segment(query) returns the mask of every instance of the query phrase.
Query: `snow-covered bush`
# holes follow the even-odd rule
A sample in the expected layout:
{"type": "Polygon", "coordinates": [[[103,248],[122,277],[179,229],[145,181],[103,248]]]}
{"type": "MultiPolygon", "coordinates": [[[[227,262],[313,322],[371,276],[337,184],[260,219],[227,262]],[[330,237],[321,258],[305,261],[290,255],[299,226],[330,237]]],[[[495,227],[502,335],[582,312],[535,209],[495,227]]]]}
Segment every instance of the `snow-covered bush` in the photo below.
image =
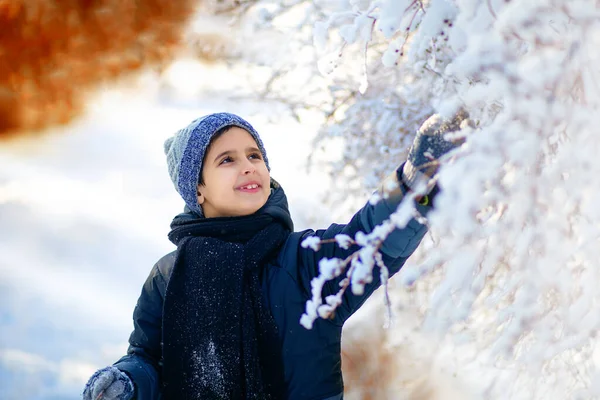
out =
{"type": "MultiPolygon", "coordinates": [[[[468,138],[457,156],[445,161],[437,178],[442,191],[428,220],[431,233],[395,280],[403,286],[390,293],[392,299],[402,297],[420,305],[423,327],[460,348],[454,353],[471,355],[462,365],[476,365],[481,396],[487,398],[506,398],[506,384],[510,384],[512,396],[527,398],[587,398],[599,396],[597,336],[600,320],[597,314],[600,252],[599,211],[600,141],[594,136],[600,123],[600,52],[600,1],[594,0],[369,0],[270,1],[260,0],[246,10],[259,31],[280,32],[287,40],[280,57],[245,57],[269,70],[261,97],[287,103],[294,114],[305,108],[322,111],[325,124],[315,143],[316,148],[341,149],[329,167],[334,177],[330,201],[345,210],[356,207],[381,179],[401,162],[418,126],[434,111],[448,116],[463,106],[476,122],[476,128],[461,133],[468,138]]],[[[339,244],[359,243],[361,251],[345,260],[325,260],[302,322],[309,327],[314,318],[329,316],[340,297],[320,298],[320,286],[335,275],[351,273],[341,289],[359,293],[373,272],[386,275],[385,268],[378,268],[378,245],[392,227],[403,227],[415,211],[407,200],[388,222],[371,234],[339,239],[339,244]]]]}
{"type": "MultiPolygon", "coordinates": [[[[600,52],[600,3],[595,0],[434,0],[322,1],[311,3],[295,1],[293,7],[302,5],[319,17],[314,30],[314,42],[320,52],[319,69],[330,76],[331,106],[327,111],[326,127],[319,137],[320,145],[332,140],[342,144],[342,155],[332,166],[341,198],[375,186],[381,177],[399,164],[417,126],[434,110],[448,116],[463,106],[477,122],[477,128],[464,133],[468,138],[459,155],[442,167],[437,181],[442,190],[428,219],[431,235],[400,274],[400,280],[428,306],[423,309],[423,327],[475,347],[474,363],[495,368],[491,378],[480,380],[482,396],[501,398],[505,392],[504,383],[510,382],[515,394],[532,398],[548,397],[548,389],[555,398],[587,398],[600,395],[597,364],[593,360],[600,320],[597,310],[600,250],[600,184],[600,142],[595,135],[600,124],[600,52]]],[[[325,262],[303,321],[308,327],[313,317],[329,315],[340,299],[320,299],[318,287],[335,275],[352,272],[347,284],[357,293],[377,265],[378,244],[392,226],[402,227],[415,210],[405,201],[389,222],[371,234],[351,239],[363,246],[360,252],[372,254],[372,262],[358,262],[359,257],[325,262]]]]}

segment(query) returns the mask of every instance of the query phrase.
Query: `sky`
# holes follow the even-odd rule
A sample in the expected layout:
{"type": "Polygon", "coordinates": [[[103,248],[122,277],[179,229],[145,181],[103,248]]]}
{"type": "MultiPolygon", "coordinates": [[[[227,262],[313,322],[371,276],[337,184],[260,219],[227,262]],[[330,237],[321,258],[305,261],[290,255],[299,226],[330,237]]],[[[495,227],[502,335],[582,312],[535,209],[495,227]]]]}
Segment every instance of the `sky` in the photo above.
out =
{"type": "Polygon", "coordinates": [[[0,399],[66,400],[79,398],[85,382],[96,369],[113,363],[125,353],[132,326],[132,312],[144,281],[156,261],[175,247],[167,240],[170,220],[184,207],[168,176],[163,149],[164,139],[199,116],[218,111],[234,112],[249,120],[260,133],[268,153],[273,177],[281,183],[287,194],[296,229],[321,228],[328,213],[320,199],[326,192],[328,177],[320,171],[307,172],[306,161],[319,123],[308,116],[300,125],[272,105],[230,100],[235,79],[219,65],[209,66],[183,59],[160,79],[150,73],[118,86],[102,88],[91,96],[86,114],[67,126],[52,129],[17,143],[0,145],[0,341],[0,399]]]}

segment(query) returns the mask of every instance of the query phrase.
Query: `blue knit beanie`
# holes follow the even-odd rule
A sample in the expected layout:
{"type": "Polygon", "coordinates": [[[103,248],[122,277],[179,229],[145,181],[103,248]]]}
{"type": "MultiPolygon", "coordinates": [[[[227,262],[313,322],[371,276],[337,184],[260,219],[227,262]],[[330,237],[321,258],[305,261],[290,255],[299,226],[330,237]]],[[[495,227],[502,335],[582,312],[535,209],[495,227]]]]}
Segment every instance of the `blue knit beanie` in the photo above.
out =
{"type": "Polygon", "coordinates": [[[262,154],[266,167],[270,170],[264,146],[257,132],[247,121],[236,115],[228,113],[215,113],[194,120],[186,127],[176,132],[174,136],[166,140],[164,144],[164,149],[167,159],[169,174],[177,191],[181,196],[189,209],[199,215],[203,216],[202,210],[197,200],[197,187],[201,178],[202,164],[208,147],[215,133],[224,128],[230,126],[240,127],[250,133],[255,140],[262,154]]]}

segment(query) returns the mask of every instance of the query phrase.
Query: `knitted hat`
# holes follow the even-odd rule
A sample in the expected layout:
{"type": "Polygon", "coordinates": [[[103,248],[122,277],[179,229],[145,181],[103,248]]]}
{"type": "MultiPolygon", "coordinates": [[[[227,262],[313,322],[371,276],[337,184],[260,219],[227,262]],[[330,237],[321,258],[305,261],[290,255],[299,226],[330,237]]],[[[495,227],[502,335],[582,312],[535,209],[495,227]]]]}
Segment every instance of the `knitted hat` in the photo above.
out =
{"type": "Polygon", "coordinates": [[[209,145],[216,132],[225,127],[234,126],[244,129],[255,139],[268,170],[270,170],[264,146],[257,132],[247,121],[236,115],[228,113],[215,113],[196,119],[186,127],[176,132],[173,137],[166,140],[164,144],[164,149],[167,159],[169,174],[177,191],[181,196],[189,209],[199,215],[203,216],[202,210],[197,200],[197,188],[201,175],[203,161],[209,145]]]}

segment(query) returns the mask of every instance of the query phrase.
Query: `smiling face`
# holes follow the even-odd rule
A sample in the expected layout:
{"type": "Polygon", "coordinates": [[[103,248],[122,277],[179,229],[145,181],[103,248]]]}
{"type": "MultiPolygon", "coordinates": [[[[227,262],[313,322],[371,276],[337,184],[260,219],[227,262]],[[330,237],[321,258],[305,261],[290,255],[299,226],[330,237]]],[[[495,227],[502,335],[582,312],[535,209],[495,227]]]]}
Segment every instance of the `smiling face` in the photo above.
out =
{"type": "Polygon", "coordinates": [[[253,214],[265,204],[270,194],[270,175],[256,142],[246,130],[238,127],[232,127],[212,141],[204,160],[202,170],[202,182],[198,187],[198,202],[201,206],[204,216],[208,218],[235,216],[243,216],[253,214]]]}

